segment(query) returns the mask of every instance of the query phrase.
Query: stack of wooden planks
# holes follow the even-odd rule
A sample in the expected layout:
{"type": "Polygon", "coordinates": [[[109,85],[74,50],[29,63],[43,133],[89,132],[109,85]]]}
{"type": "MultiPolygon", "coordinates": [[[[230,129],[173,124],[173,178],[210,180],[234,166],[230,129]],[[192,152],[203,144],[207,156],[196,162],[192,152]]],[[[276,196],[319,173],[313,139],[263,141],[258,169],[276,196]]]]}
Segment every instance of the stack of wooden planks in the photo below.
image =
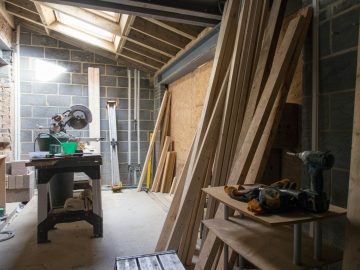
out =
{"type": "MultiPolygon", "coordinates": [[[[170,129],[170,121],[171,99],[171,94],[167,90],[164,95],[155,126],[143,168],[147,167],[151,156],[153,155],[157,134],[160,133],[161,128],[160,146],[161,152],[155,174],[153,182],[151,187],[151,191],[156,192],[169,193],[171,194],[175,192],[176,186],[176,182],[173,177],[174,176],[176,161],[176,152],[171,150],[173,149],[171,138],[169,135],[170,129]]],[[[147,171],[143,169],[138,186],[138,191],[141,191],[146,175],[147,171]]]]}
{"type": "MultiPolygon", "coordinates": [[[[177,188],[156,248],[157,251],[173,249],[178,251],[179,259],[186,264],[191,264],[198,237],[200,225],[204,212],[206,198],[200,189],[209,185],[216,186],[227,184],[252,183],[261,178],[285,102],[311,19],[312,13],[310,8],[301,9],[288,24],[284,37],[279,42],[279,36],[282,25],[286,4],[286,0],[273,0],[245,1],[228,0],[225,7],[216,50],[213,67],[202,113],[193,143],[183,170],[177,182],[177,188]]],[[[218,261],[222,255],[220,251],[220,242],[209,232],[201,250],[196,269],[215,269],[218,261]]],[[[214,201],[208,200],[206,212],[207,219],[224,214],[214,201]]]]}

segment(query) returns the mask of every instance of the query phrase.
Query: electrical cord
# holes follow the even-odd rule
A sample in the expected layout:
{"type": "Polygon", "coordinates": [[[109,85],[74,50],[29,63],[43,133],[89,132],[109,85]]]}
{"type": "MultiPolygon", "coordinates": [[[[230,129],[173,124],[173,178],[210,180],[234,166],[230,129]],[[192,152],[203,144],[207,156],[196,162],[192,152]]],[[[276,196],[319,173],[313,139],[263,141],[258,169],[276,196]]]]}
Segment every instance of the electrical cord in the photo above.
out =
{"type": "Polygon", "coordinates": [[[16,234],[12,231],[2,231],[1,233],[0,231],[0,235],[7,235],[6,237],[2,238],[0,238],[0,242],[6,241],[14,237],[15,235],[16,234]]]}
{"type": "Polygon", "coordinates": [[[39,133],[35,139],[34,142],[34,153],[36,150],[36,142],[41,135],[47,135],[53,138],[58,141],[60,145],[61,143],[61,141],[53,135],[49,133],[39,133]]]}

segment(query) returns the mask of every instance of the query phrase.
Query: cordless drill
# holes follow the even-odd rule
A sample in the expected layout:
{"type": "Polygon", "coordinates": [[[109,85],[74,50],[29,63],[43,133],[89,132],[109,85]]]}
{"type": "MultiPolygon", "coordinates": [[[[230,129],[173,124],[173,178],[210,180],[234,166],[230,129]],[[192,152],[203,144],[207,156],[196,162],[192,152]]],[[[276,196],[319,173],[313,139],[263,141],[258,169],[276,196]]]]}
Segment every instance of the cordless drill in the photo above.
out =
{"type": "Polygon", "coordinates": [[[332,168],[334,164],[334,157],[329,151],[325,152],[317,151],[306,151],[298,153],[288,153],[289,155],[294,156],[302,160],[304,164],[307,168],[310,176],[310,189],[302,190],[306,195],[300,200],[298,202],[302,208],[306,209],[306,210],[318,213],[326,212],[329,207],[329,201],[326,194],[323,189],[324,184],[323,175],[323,170],[327,170],[332,168]]]}

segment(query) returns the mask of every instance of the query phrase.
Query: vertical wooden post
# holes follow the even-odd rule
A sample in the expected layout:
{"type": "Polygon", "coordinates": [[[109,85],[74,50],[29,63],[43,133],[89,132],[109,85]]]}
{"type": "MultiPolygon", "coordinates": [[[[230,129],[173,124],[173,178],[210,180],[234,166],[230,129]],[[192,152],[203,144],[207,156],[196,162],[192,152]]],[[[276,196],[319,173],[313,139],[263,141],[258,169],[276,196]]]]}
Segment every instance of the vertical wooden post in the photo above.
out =
{"type": "MultiPolygon", "coordinates": [[[[97,138],[101,138],[100,131],[100,83],[99,68],[88,67],[88,86],[89,104],[89,108],[92,113],[92,121],[89,125],[89,137],[97,138]]],[[[101,152],[100,146],[100,142],[91,142],[92,145],[94,145],[96,152],[99,153],[101,152]]]]}
{"type": "Polygon", "coordinates": [[[342,269],[346,269],[348,270],[360,268],[360,214],[360,162],[360,32],[359,30],[358,52],[357,69],[355,93],[354,116],[353,125],[352,146],[350,172],[348,206],[348,211],[347,215],[348,221],[346,233],[343,262],[342,269]]]}

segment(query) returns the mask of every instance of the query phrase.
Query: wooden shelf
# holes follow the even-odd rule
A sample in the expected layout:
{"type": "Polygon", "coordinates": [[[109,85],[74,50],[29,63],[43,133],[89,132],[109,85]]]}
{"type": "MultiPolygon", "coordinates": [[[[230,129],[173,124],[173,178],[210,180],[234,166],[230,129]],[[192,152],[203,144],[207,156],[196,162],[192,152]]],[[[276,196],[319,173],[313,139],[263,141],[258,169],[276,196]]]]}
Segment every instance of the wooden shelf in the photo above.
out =
{"type": "Polygon", "coordinates": [[[264,225],[248,218],[239,219],[232,216],[229,220],[219,219],[203,220],[204,225],[226,244],[236,251],[240,255],[260,269],[274,270],[281,269],[305,269],[314,268],[342,260],[342,252],[335,248],[323,244],[322,260],[316,261],[313,257],[313,240],[303,234],[302,241],[302,250],[301,265],[294,265],[292,261],[293,253],[293,232],[291,228],[287,226],[277,227],[264,226],[264,225]]]}
{"type": "Polygon", "coordinates": [[[324,213],[312,213],[307,211],[295,210],[287,213],[277,214],[263,214],[261,215],[255,214],[247,209],[247,203],[244,203],[231,198],[224,191],[224,186],[216,187],[205,188],[201,189],[206,193],[229,207],[242,213],[250,218],[269,226],[287,225],[307,222],[335,217],[345,215],[347,211],[346,209],[332,205],[330,205],[329,210],[324,213]]]}

